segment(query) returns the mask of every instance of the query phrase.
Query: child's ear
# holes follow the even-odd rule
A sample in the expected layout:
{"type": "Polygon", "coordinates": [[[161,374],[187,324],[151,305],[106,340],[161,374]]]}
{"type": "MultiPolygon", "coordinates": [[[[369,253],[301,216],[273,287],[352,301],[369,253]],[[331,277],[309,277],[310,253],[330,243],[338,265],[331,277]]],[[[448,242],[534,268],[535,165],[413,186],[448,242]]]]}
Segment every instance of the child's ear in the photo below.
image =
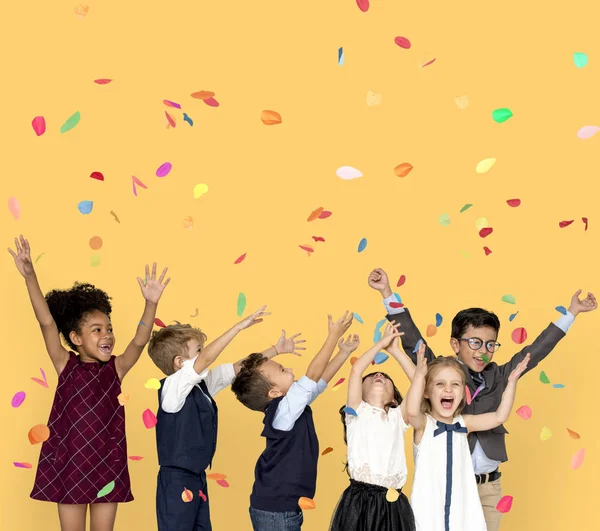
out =
{"type": "Polygon", "coordinates": [[[460,345],[459,342],[456,338],[451,338],[450,341],[450,345],[455,354],[458,354],[460,345]]]}
{"type": "Polygon", "coordinates": [[[77,346],[81,346],[82,344],[82,339],[75,331],[71,331],[69,335],[69,340],[70,338],[71,342],[77,346]]]}
{"type": "Polygon", "coordinates": [[[274,399],[279,397],[282,396],[282,392],[278,390],[274,389],[270,389],[268,393],[269,398],[274,399]]]}
{"type": "Polygon", "coordinates": [[[181,369],[183,366],[183,364],[184,360],[182,356],[176,356],[173,361],[174,369],[177,370],[181,369]]]}

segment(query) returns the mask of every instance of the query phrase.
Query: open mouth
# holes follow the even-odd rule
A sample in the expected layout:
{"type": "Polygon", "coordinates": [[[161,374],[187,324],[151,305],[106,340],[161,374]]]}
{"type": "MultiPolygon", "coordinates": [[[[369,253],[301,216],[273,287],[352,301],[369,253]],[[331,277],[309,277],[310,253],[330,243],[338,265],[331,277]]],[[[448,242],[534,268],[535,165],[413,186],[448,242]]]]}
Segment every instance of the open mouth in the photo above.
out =
{"type": "Polygon", "coordinates": [[[106,345],[101,345],[99,346],[99,350],[104,354],[110,354],[112,351],[112,345],[104,344],[106,345]]]}
{"type": "Polygon", "coordinates": [[[441,401],[441,405],[444,410],[451,410],[453,406],[454,402],[454,398],[442,398],[441,401]]]}
{"type": "Polygon", "coordinates": [[[483,368],[485,365],[485,361],[480,357],[473,357],[473,360],[478,368],[483,368]]]}

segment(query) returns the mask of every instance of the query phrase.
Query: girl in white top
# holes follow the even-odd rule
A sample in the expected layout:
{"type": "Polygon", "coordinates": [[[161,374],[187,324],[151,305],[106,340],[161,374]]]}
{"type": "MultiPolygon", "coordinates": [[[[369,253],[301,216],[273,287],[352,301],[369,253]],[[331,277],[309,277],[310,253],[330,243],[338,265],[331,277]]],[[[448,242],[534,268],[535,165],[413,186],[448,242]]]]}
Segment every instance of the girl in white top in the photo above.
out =
{"type": "Polygon", "coordinates": [[[348,447],[348,462],[347,467],[350,477],[350,485],[343,493],[332,519],[330,531],[414,531],[415,526],[413,514],[407,498],[401,491],[406,481],[407,471],[404,443],[404,432],[408,429],[406,407],[398,390],[389,376],[381,372],[372,373],[363,378],[363,373],[381,350],[385,349],[404,366],[405,371],[414,371],[414,364],[398,347],[398,325],[389,324],[379,341],[355,362],[349,375],[347,406],[340,410],[344,424],[345,437],[348,447]]]}
{"type": "Polygon", "coordinates": [[[526,368],[530,357],[529,353],[511,373],[500,406],[496,412],[476,415],[460,415],[465,403],[465,378],[463,366],[453,357],[438,357],[428,365],[424,355],[426,346],[422,343],[417,355],[417,367],[406,399],[408,420],[414,429],[415,473],[411,501],[415,517],[417,531],[486,531],[486,525],[476,483],[467,437],[468,432],[492,429],[507,421],[515,398],[517,381],[526,368]]]}

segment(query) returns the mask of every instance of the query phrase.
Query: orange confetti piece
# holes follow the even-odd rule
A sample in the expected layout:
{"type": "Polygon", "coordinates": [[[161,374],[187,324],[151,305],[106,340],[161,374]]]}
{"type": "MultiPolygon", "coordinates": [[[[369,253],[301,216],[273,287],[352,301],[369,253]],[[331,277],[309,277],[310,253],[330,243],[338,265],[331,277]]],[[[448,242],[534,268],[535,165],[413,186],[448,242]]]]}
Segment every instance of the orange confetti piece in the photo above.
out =
{"type": "Polygon", "coordinates": [[[323,456],[328,454],[329,453],[333,452],[333,448],[332,447],[328,447],[320,454],[323,456]]]}
{"type": "Polygon", "coordinates": [[[32,469],[32,464],[25,462],[13,462],[13,465],[18,468],[32,469]]]}
{"type": "Polygon", "coordinates": [[[274,111],[264,110],[261,114],[261,121],[266,125],[274,125],[282,123],[282,119],[280,114],[274,111]]]}
{"type": "Polygon", "coordinates": [[[242,262],[246,257],[247,253],[244,253],[235,260],[234,264],[238,264],[242,262]]]}
{"type": "Polygon", "coordinates": [[[97,236],[93,236],[89,241],[90,248],[94,250],[98,250],[102,247],[103,243],[101,238],[97,236]]]}
{"type": "Polygon", "coordinates": [[[190,229],[190,231],[193,227],[193,218],[190,216],[186,216],[183,220],[183,227],[186,229],[190,229]]]}
{"type": "Polygon", "coordinates": [[[352,357],[350,360],[351,366],[353,366],[358,359],[357,357],[352,357]]]}
{"type": "Polygon", "coordinates": [[[576,439],[580,439],[580,435],[578,433],[567,428],[567,431],[571,438],[576,439]]]}
{"type": "Polygon", "coordinates": [[[575,453],[571,460],[570,464],[572,469],[575,470],[579,468],[583,463],[584,458],[585,454],[585,449],[582,449],[575,453]]]}
{"type": "Polygon", "coordinates": [[[310,214],[307,220],[309,222],[319,218],[319,217],[324,210],[324,208],[323,207],[319,207],[310,214]]]}
{"type": "Polygon", "coordinates": [[[225,474],[219,473],[211,473],[206,475],[207,479],[216,480],[221,480],[226,479],[227,476],[225,474]]]}
{"type": "Polygon", "coordinates": [[[176,127],[176,122],[173,116],[172,116],[166,111],[165,110],[165,115],[168,122],[171,127],[176,127]]]}
{"type": "Polygon", "coordinates": [[[408,163],[403,163],[397,166],[396,166],[394,170],[395,174],[399,177],[405,177],[411,172],[413,168],[412,164],[408,163]]]}
{"type": "Polygon", "coordinates": [[[194,93],[193,94],[192,92],[191,97],[203,100],[215,97],[215,93],[210,91],[199,91],[194,93]]]}
{"type": "Polygon", "coordinates": [[[430,324],[427,328],[426,335],[428,337],[432,337],[436,334],[437,330],[437,328],[435,325],[430,324]]]}
{"type": "Polygon", "coordinates": [[[129,401],[130,395],[125,393],[120,393],[117,398],[121,406],[125,406],[125,404],[129,401]]]}
{"type": "Polygon", "coordinates": [[[222,487],[227,488],[230,486],[226,479],[220,479],[215,482],[222,487]]]}
{"type": "Polygon", "coordinates": [[[298,506],[302,509],[305,510],[310,510],[315,509],[316,505],[313,499],[307,498],[305,497],[301,497],[298,502],[298,506]]]}
{"type": "Polygon", "coordinates": [[[38,424],[31,428],[28,434],[29,441],[33,445],[38,444],[45,441],[49,439],[50,435],[50,431],[48,427],[42,424],[38,424]]]}
{"type": "Polygon", "coordinates": [[[142,415],[142,419],[146,428],[151,429],[155,427],[157,423],[157,419],[155,415],[150,409],[146,409],[143,413],[142,415]]]}
{"type": "Polygon", "coordinates": [[[191,491],[184,487],[184,491],[183,491],[181,496],[183,501],[186,503],[191,502],[193,498],[193,494],[191,491]]]}
{"type": "Polygon", "coordinates": [[[129,456],[129,459],[133,461],[139,461],[143,459],[143,457],[141,456],[129,456]]]}

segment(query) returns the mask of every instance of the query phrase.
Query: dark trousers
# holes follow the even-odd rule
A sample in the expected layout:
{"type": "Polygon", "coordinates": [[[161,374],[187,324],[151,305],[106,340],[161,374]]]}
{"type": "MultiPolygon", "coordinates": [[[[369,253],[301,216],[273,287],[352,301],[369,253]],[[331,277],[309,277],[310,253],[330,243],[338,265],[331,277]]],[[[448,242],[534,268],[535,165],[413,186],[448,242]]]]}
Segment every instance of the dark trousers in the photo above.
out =
{"type": "Polygon", "coordinates": [[[209,502],[205,471],[199,475],[187,470],[171,467],[160,467],[157,483],[156,507],[158,527],[158,531],[212,531],[210,519],[209,502]],[[185,489],[189,490],[193,497],[191,501],[185,503],[182,497],[185,489]],[[200,490],[206,497],[206,501],[199,495],[200,490]]]}

